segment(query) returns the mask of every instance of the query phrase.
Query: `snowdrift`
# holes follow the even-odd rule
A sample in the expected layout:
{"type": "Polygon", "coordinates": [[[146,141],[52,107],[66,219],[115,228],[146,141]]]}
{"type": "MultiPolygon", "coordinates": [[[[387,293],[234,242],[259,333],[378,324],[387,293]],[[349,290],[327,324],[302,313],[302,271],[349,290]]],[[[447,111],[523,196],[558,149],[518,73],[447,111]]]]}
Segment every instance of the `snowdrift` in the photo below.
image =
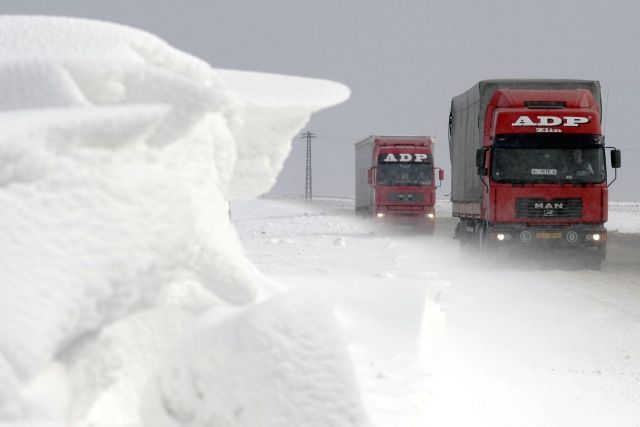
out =
{"type": "Polygon", "coordinates": [[[220,321],[215,312],[211,320],[205,316],[176,349],[167,365],[149,385],[149,397],[144,413],[145,425],[162,427],[190,425],[197,419],[196,425],[217,426],[237,425],[257,427],[268,426],[352,426],[365,425],[360,398],[355,389],[355,376],[338,323],[328,302],[323,302],[322,296],[291,291],[248,309],[240,315],[220,321]]]}
{"type": "Polygon", "coordinates": [[[3,124],[0,134],[0,249],[0,425],[140,425],[140,404],[148,422],[171,425],[300,425],[302,418],[324,420],[322,425],[361,425],[365,423],[343,345],[331,326],[335,320],[331,310],[319,304],[310,321],[290,324],[310,302],[286,296],[250,309],[234,308],[268,295],[268,284],[245,257],[228,218],[227,200],[257,196],[271,187],[290,148],[291,140],[314,111],[342,102],[350,95],[346,87],[327,81],[212,69],[208,64],[175,49],[150,34],[114,24],[66,18],[0,16],[0,114],[3,124]],[[304,378],[311,368],[296,356],[315,353],[332,356],[317,371],[318,382],[287,382],[304,397],[327,404],[299,405],[274,378],[304,378]],[[267,407],[259,424],[241,408],[221,401],[210,407],[222,377],[234,382],[229,398],[233,404],[247,400],[267,407]],[[283,366],[283,357],[259,358],[250,352],[272,340],[281,351],[291,350],[291,364],[283,366]],[[262,318],[273,319],[268,334],[254,324],[262,318]],[[151,377],[162,383],[158,388],[143,388],[151,377]],[[329,325],[325,334],[315,335],[319,324],[329,325]],[[227,364],[241,354],[245,362],[227,364]],[[206,322],[195,322],[205,312],[206,322]],[[258,403],[259,393],[268,398],[258,403]],[[337,386],[325,389],[329,381],[337,386]]]}

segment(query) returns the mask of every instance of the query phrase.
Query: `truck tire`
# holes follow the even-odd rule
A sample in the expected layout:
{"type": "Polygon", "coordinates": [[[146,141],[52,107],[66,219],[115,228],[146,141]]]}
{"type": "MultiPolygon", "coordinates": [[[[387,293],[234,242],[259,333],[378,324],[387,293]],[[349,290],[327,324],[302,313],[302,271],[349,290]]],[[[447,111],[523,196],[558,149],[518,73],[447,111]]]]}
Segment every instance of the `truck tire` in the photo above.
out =
{"type": "Polygon", "coordinates": [[[475,235],[478,249],[481,253],[487,250],[487,230],[486,223],[483,221],[477,223],[476,228],[475,235]]]}
{"type": "Polygon", "coordinates": [[[597,271],[601,270],[602,264],[603,259],[599,259],[595,260],[592,260],[592,261],[588,263],[587,268],[590,270],[597,271]]]}
{"type": "Polygon", "coordinates": [[[602,262],[603,262],[603,258],[594,256],[588,256],[583,260],[583,264],[584,268],[589,269],[587,270],[597,271],[601,270],[602,262]]]}
{"type": "Polygon", "coordinates": [[[435,225],[430,225],[432,226],[425,226],[423,230],[423,234],[428,236],[432,236],[434,234],[435,230],[435,225]]]}

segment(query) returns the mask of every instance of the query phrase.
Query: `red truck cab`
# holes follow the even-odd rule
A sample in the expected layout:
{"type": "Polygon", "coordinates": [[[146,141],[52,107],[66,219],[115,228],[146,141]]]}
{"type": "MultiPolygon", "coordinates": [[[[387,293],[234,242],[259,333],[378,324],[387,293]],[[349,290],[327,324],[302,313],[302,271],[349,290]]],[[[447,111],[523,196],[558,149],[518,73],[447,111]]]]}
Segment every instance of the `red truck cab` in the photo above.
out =
{"type": "Polygon", "coordinates": [[[427,136],[372,136],[356,144],[356,211],[373,215],[378,220],[422,226],[432,230],[435,224],[436,185],[436,178],[440,181],[445,178],[442,169],[434,167],[433,152],[434,138],[427,136]],[[434,174],[438,169],[438,177],[434,174]]]}
{"type": "MultiPolygon", "coordinates": [[[[453,215],[460,218],[455,238],[478,243],[482,247],[532,246],[578,250],[587,255],[592,267],[598,268],[605,257],[607,234],[604,226],[608,213],[608,189],[604,138],[600,123],[600,85],[595,81],[533,80],[482,81],[474,93],[478,94],[478,109],[453,108],[450,120],[450,146],[454,171],[452,194],[453,215]],[[476,136],[465,128],[464,135],[456,125],[460,118],[475,120],[479,128],[476,136]],[[470,170],[475,169],[476,178],[472,178],[470,170]],[[475,156],[475,162],[469,161],[469,155],[475,156]]],[[[612,151],[612,168],[620,167],[620,152],[612,151]]],[[[466,103],[474,98],[467,96],[466,103]]]]}

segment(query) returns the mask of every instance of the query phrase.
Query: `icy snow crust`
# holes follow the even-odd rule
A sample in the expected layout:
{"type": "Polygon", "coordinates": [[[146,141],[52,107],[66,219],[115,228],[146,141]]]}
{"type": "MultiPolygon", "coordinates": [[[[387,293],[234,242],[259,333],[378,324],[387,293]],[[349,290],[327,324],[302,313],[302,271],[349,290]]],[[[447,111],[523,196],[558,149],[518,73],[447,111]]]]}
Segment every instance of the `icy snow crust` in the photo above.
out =
{"type": "Polygon", "coordinates": [[[212,69],[209,65],[171,47],[150,34],[114,24],[66,18],[0,16],[0,113],[3,125],[0,134],[0,302],[0,425],[141,425],[143,415],[148,425],[229,425],[274,426],[297,425],[364,425],[365,420],[347,352],[331,309],[294,292],[267,299],[276,291],[245,257],[228,218],[227,200],[253,197],[271,188],[296,134],[313,112],[343,101],[349,96],[346,87],[332,82],[212,69]],[[243,309],[233,307],[255,302],[258,295],[268,301],[243,309]],[[301,381],[306,375],[319,381],[301,381]],[[323,355],[323,364],[312,357],[323,355]]]}
{"type": "MultiPolygon", "coordinates": [[[[440,292],[450,284],[441,278],[437,268],[450,262],[450,251],[434,250],[431,240],[413,230],[404,232],[382,228],[368,218],[358,218],[353,215],[353,199],[328,199],[315,197],[312,204],[289,198],[264,198],[232,204],[232,220],[237,228],[247,255],[263,271],[287,288],[320,293],[331,300],[345,335],[354,364],[366,412],[374,426],[413,426],[434,425],[434,393],[443,387],[441,375],[444,364],[445,317],[435,301],[440,292]]],[[[447,248],[450,242],[438,241],[435,245],[447,248]]]]}
{"type": "MultiPolygon", "coordinates": [[[[534,257],[491,266],[474,251],[465,253],[451,237],[458,219],[450,218],[451,202],[439,200],[436,206],[438,221],[434,236],[425,237],[413,229],[389,228],[370,219],[354,216],[354,199],[317,198],[310,204],[300,199],[278,197],[232,203],[232,216],[248,257],[265,273],[287,287],[321,290],[334,298],[337,312],[347,330],[365,407],[376,426],[534,426],[637,426],[640,415],[640,322],[640,285],[635,264],[639,237],[612,232],[610,257],[601,272],[537,264],[534,257]],[[425,300],[425,291],[434,296],[425,300]]],[[[629,204],[612,203],[609,212],[611,221],[637,228],[630,216],[620,214],[631,209],[629,204]]]]}
{"type": "Polygon", "coordinates": [[[164,371],[171,374],[162,376],[149,384],[150,399],[145,410],[145,425],[154,426],[200,425],[207,426],[318,426],[365,425],[360,401],[354,393],[355,377],[338,324],[327,320],[334,318],[331,307],[319,294],[313,297],[298,292],[277,296],[262,304],[250,308],[243,314],[220,322],[215,312],[212,319],[203,317],[199,326],[184,338],[186,344],[176,348],[164,371]],[[197,372],[199,377],[193,378],[193,372],[197,372]]]}

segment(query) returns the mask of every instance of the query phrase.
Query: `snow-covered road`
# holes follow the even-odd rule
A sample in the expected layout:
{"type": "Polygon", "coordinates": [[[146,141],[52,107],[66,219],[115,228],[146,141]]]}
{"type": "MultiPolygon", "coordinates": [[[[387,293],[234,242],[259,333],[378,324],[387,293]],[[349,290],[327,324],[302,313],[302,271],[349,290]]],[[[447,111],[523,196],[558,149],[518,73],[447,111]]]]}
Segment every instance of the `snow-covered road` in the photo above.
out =
{"type": "Polygon", "coordinates": [[[565,270],[554,268],[505,268],[483,269],[459,251],[457,243],[451,239],[453,220],[443,218],[434,237],[387,231],[353,215],[351,200],[320,200],[310,204],[288,199],[260,199],[232,205],[232,216],[248,256],[269,278],[287,287],[307,286],[337,299],[338,309],[352,325],[352,353],[363,389],[364,403],[375,425],[388,426],[418,425],[430,421],[436,425],[537,426],[639,426],[640,418],[640,237],[611,233],[609,257],[601,271],[565,270]],[[439,324],[441,311],[446,319],[446,327],[439,324]],[[419,353],[429,361],[411,359],[419,353]]]}

